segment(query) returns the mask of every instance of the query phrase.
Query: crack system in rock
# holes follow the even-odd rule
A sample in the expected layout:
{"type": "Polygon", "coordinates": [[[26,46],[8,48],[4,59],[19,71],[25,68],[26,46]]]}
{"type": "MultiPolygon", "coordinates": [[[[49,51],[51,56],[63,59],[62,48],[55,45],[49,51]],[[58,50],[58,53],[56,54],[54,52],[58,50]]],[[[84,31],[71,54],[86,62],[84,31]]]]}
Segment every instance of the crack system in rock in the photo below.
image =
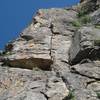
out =
{"type": "Polygon", "coordinates": [[[53,29],[52,23],[49,28],[50,28],[52,35],[51,35],[50,48],[50,54],[51,60],[53,60],[52,53],[52,44],[53,34],[52,28],[53,29]]]}
{"type": "Polygon", "coordinates": [[[100,78],[97,78],[86,75],[79,73],[81,72],[76,71],[76,69],[75,68],[71,68],[70,72],[71,70],[71,73],[74,73],[88,78],[98,80],[96,81],[100,81],[100,78]]]}
{"type": "Polygon", "coordinates": [[[44,97],[48,100],[49,98],[44,92],[40,91],[40,93],[44,95],[44,97]]]}
{"type": "Polygon", "coordinates": [[[97,82],[99,82],[100,80],[94,80],[92,81],[86,82],[86,88],[91,84],[97,82]]]}

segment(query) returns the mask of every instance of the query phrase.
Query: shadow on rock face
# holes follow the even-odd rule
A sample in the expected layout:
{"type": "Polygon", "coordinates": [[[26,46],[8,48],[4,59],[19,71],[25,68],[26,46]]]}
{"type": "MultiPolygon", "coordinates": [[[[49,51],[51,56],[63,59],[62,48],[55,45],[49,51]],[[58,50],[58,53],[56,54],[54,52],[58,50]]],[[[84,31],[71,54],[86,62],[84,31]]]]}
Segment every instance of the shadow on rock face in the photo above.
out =
{"type": "Polygon", "coordinates": [[[81,61],[85,59],[89,59],[93,61],[94,60],[99,60],[100,58],[100,36],[99,32],[100,30],[93,27],[83,27],[74,35],[73,42],[73,43],[71,47],[69,53],[70,51],[69,55],[70,53],[70,57],[69,59],[72,65],[74,65],[81,62],[81,61]]]}
{"type": "Polygon", "coordinates": [[[39,58],[30,58],[28,59],[21,59],[11,60],[13,61],[9,60],[11,61],[7,60],[4,62],[4,65],[8,65],[12,67],[15,67],[27,69],[39,68],[43,70],[51,70],[51,64],[54,62],[52,60],[39,58]]]}

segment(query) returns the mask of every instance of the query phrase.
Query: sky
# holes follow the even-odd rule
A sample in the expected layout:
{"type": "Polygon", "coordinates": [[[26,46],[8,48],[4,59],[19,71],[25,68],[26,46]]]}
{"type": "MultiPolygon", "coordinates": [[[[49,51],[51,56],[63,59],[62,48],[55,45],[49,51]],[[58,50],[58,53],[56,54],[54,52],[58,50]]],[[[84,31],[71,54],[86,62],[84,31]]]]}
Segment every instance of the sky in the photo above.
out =
{"type": "Polygon", "coordinates": [[[15,39],[19,34],[28,24],[32,19],[33,16],[35,16],[35,13],[39,10],[37,9],[44,8],[50,8],[54,7],[52,8],[66,7],[76,4],[80,1],[78,0],[0,0],[0,49],[4,49],[5,44],[11,40],[15,39]]]}

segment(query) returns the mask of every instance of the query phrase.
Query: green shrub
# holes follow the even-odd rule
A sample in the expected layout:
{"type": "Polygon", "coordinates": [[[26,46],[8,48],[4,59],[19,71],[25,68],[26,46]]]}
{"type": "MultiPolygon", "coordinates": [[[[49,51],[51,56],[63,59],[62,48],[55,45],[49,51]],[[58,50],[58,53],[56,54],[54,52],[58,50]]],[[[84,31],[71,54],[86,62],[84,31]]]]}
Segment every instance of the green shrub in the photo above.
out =
{"type": "Polygon", "coordinates": [[[33,73],[35,71],[39,71],[41,70],[37,67],[39,66],[34,65],[32,71],[33,69],[33,73]]]}
{"type": "Polygon", "coordinates": [[[100,24],[96,24],[95,27],[96,28],[100,29],[100,24]]]}
{"type": "Polygon", "coordinates": [[[69,93],[69,95],[63,100],[76,100],[74,94],[74,90],[70,90],[69,93]]]}
{"type": "Polygon", "coordinates": [[[15,54],[12,52],[2,52],[1,54],[0,52],[0,56],[9,56],[15,54]]]}
{"type": "Polygon", "coordinates": [[[77,16],[80,17],[84,15],[84,12],[80,11],[81,12],[78,12],[77,16]]]}
{"type": "Polygon", "coordinates": [[[94,40],[94,45],[96,46],[100,46],[100,40],[94,40]]]}
{"type": "Polygon", "coordinates": [[[79,19],[82,24],[86,24],[91,22],[91,19],[89,15],[86,15],[84,16],[79,19]]]}
{"type": "Polygon", "coordinates": [[[81,26],[81,22],[80,24],[79,20],[74,20],[72,23],[72,25],[76,27],[80,27],[81,26]]]}
{"type": "Polygon", "coordinates": [[[100,99],[100,92],[96,92],[97,98],[100,99]]]}
{"type": "Polygon", "coordinates": [[[87,24],[91,22],[91,20],[90,16],[86,15],[82,17],[81,17],[78,19],[73,21],[72,24],[73,26],[77,27],[81,27],[83,25],[87,24]]]}
{"type": "Polygon", "coordinates": [[[79,18],[87,14],[85,10],[81,9],[80,9],[77,15],[78,19],[79,18]]]}
{"type": "Polygon", "coordinates": [[[77,16],[78,19],[80,24],[83,25],[91,22],[91,18],[88,14],[87,16],[87,9],[83,9],[81,8],[78,13],[77,16]]]}

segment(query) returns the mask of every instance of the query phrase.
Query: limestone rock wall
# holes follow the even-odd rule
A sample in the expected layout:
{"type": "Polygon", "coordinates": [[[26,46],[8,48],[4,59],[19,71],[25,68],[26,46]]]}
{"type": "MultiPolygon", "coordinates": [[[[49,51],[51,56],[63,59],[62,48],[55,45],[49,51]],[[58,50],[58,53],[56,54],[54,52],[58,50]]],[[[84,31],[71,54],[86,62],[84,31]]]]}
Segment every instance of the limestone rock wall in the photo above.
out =
{"type": "Polygon", "coordinates": [[[100,19],[99,8],[94,9],[96,6],[97,1],[99,5],[99,0],[95,0],[93,1],[89,0],[85,1],[86,0],[81,0],[81,4],[75,7],[67,8],[58,8],[44,9],[40,9],[32,20],[32,23],[27,26],[20,34],[18,38],[14,40],[7,44],[4,51],[0,53],[0,100],[100,100],[100,23],[99,25],[100,19]],[[82,9],[76,10],[80,7],[84,7],[83,5],[87,6],[89,1],[91,5],[88,9],[89,13],[83,13],[82,9]],[[80,13],[83,16],[79,16],[80,13]]]}

